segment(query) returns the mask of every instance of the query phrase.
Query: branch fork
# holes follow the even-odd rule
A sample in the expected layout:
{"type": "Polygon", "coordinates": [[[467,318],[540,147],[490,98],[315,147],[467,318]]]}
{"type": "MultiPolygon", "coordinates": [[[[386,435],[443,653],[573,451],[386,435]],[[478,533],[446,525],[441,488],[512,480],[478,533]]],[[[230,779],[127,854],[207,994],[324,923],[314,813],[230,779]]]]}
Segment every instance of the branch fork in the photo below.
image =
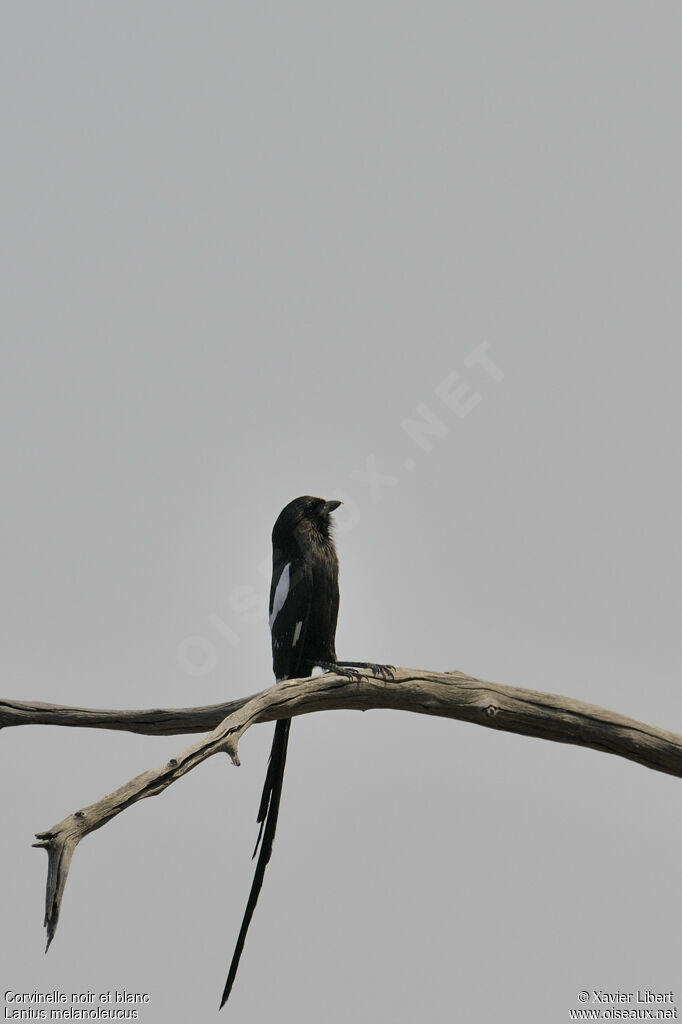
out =
{"type": "Polygon", "coordinates": [[[455,671],[442,673],[396,668],[391,679],[367,671],[350,676],[332,672],[304,679],[285,680],[257,694],[227,703],[195,708],[124,711],[100,710],[0,699],[0,729],[19,725],[40,724],[116,729],[148,734],[175,734],[212,731],[159,768],[146,771],[98,801],[71,814],[46,831],[37,833],[35,846],[48,852],[45,922],[48,948],[54,937],[72,857],[80,840],[141,799],[161,794],[168,786],[216,753],[225,753],[239,766],[238,745],[243,733],[254,724],[326,710],[387,708],[458,719],[495,729],[583,746],[617,755],[658,771],[682,778],[682,737],[585,702],[546,693],[492,683],[455,671]]]}

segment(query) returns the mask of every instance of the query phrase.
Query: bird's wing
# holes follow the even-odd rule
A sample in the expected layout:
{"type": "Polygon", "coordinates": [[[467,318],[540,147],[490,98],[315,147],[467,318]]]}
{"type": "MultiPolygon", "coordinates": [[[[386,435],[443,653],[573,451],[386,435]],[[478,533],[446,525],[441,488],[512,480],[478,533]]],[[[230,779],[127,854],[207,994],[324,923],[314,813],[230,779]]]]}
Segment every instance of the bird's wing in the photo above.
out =
{"type": "Polygon", "coordinates": [[[270,623],[274,674],[277,680],[296,678],[300,665],[305,642],[313,591],[313,577],[311,567],[302,560],[285,563],[274,570],[270,596],[270,623]]]}

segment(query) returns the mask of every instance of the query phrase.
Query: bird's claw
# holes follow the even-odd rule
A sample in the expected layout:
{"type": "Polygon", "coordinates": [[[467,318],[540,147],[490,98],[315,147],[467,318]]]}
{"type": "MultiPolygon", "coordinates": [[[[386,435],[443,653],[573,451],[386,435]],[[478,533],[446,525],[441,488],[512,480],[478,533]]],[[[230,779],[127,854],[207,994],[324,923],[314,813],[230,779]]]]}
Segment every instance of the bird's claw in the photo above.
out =
{"type": "Polygon", "coordinates": [[[390,681],[394,679],[395,675],[395,667],[389,664],[385,664],[362,662],[340,662],[335,665],[334,670],[343,674],[347,674],[359,678],[362,674],[358,669],[363,669],[372,675],[385,681],[390,681]],[[348,671],[342,672],[342,667],[348,671]]]}
{"type": "Polygon", "coordinates": [[[339,674],[355,682],[359,682],[362,677],[362,672],[357,667],[343,666],[336,666],[334,670],[339,674]]]}
{"type": "Polygon", "coordinates": [[[333,673],[350,679],[354,681],[359,681],[362,674],[356,666],[352,663],[324,662],[318,662],[315,666],[323,669],[327,672],[333,673]]]}
{"type": "Polygon", "coordinates": [[[367,666],[374,676],[378,676],[385,681],[392,681],[395,677],[395,667],[388,664],[379,664],[371,663],[367,666]]]}

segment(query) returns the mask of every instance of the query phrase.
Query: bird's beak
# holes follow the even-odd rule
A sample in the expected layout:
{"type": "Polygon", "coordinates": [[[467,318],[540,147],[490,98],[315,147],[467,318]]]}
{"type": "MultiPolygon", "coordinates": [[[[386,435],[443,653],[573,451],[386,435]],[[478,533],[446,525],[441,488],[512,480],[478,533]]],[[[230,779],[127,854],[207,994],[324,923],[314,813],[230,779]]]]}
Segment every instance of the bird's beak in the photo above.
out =
{"type": "Polygon", "coordinates": [[[323,506],[323,511],[329,513],[333,511],[343,503],[339,500],[332,500],[330,501],[326,501],[323,506]]]}

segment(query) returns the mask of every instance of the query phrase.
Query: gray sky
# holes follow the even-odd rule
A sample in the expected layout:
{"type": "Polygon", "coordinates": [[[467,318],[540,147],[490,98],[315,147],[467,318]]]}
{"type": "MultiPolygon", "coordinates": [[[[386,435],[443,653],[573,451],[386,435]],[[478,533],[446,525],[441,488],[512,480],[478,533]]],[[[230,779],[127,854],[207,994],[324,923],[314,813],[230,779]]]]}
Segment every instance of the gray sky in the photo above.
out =
{"type": "MultiPolygon", "coordinates": [[[[2,32],[2,477],[1,694],[105,707],[207,704],[255,691],[271,680],[266,601],[272,524],[283,504],[302,492],[345,499],[337,535],[342,570],[338,654],[433,669],[458,668],[489,679],[579,697],[680,732],[680,187],[680,5],[672,3],[478,4],[11,3],[2,32]],[[409,422],[429,416],[435,431],[418,444],[409,422]]],[[[673,990],[681,1009],[678,877],[682,838],[678,781],[595,752],[414,715],[348,712],[310,716],[293,724],[278,840],[225,1019],[312,1022],[450,1020],[567,1021],[582,989],[673,990]]],[[[43,957],[44,854],[29,848],[34,835],[192,741],[45,728],[6,730],[0,738],[1,862],[5,881],[0,956],[1,990],[149,992],[142,1024],[214,1018],[251,880],[255,817],[272,730],[264,725],[243,738],[239,771],[216,759],[88,838],[75,855],[55,944],[43,957]]]]}

